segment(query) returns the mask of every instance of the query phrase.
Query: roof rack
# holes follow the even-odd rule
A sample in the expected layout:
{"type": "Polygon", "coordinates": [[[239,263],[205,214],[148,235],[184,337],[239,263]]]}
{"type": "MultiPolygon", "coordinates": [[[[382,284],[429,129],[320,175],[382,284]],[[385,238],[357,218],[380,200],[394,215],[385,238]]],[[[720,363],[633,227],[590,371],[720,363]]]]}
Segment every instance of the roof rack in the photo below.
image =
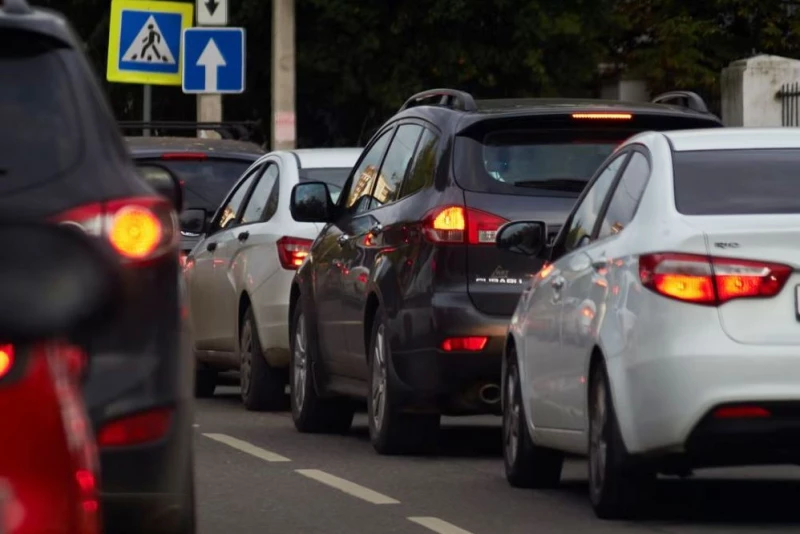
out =
{"type": "Polygon", "coordinates": [[[3,0],[0,4],[0,8],[8,14],[21,15],[32,13],[32,9],[26,0],[3,0]]]}
{"type": "Polygon", "coordinates": [[[153,130],[156,136],[163,135],[163,131],[177,130],[192,131],[210,130],[218,132],[222,138],[250,142],[263,141],[264,137],[261,121],[202,122],[184,121],[120,121],[119,125],[122,130],[135,131],[153,130]]]}
{"type": "Polygon", "coordinates": [[[465,111],[477,111],[477,106],[472,95],[466,92],[452,89],[441,88],[428,90],[415,94],[405,102],[399,110],[398,113],[410,108],[423,105],[430,105],[465,111]],[[431,100],[438,100],[438,102],[427,102],[431,100]]]}
{"type": "Polygon", "coordinates": [[[690,109],[697,112],[709,114],[710,112],[704,100],[696,93],[689,91],[671,91],[658,95],[650,101],[655,104],[661,104],[676,105],[690,109]]]}

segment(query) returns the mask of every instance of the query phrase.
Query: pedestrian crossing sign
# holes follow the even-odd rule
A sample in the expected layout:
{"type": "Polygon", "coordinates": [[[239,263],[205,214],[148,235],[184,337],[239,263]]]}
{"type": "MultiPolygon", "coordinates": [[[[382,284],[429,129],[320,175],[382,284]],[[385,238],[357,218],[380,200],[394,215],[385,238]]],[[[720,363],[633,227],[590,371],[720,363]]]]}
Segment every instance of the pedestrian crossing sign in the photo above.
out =
{"type": "Polygon", "coordinates": [[[154,0],[112,0],[107,65],[107,80],[114,82],[161,85],[182,85],[182,66],[181,37],[183,30],[192,26],[194,5],[189,3],[154,0]]]}

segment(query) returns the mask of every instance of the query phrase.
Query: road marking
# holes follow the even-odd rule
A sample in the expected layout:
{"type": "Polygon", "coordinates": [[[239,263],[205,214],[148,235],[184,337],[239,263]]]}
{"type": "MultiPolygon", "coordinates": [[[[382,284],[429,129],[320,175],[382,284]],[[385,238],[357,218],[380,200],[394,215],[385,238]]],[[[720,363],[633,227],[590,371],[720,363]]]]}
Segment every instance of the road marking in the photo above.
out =
{"type": "Polygon", "coordinates": [[[203,436],[225,444],[231,447],[269,462],[287,462],[291,461],[290,459],[275,453],[230,436],[222,434],[210,433],[204,433],[203,436]]]}
{"type": "Polygon", "coordinates": [[[443,520],[435,517],[408,517],[407,519],[428,529],[439,534],[473,534],[469,532],[443,520]]]}
{"type": "Polygon", "coordinates": [[[399,501],[365,487],[322,471],[314,469],[300,469],[295,471],[302,475],[322,483],[358,498],[374,504],[399,504],[399,501]]]}

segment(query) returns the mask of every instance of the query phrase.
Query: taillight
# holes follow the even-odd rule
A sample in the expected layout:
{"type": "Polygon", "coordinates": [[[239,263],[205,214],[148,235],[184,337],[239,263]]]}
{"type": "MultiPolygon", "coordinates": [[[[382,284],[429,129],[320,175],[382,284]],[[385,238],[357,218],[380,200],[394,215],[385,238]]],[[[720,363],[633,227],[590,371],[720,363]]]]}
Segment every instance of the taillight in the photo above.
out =
{"type": "Polygon", "coordinates": [[[296,270],[300,267],[307,256],[309,255],[313,240],[284,236],[277,241],[278,254],[281,265],[284,269],[291,270],[296,270]]]}
{"type": "Polygon", "coordinates": [[[486,212],[461,206],[447,206],[437,208],[428,213],[424,219],[424,233],[429,240],[436,243],[466,243],[471,245],[494,244],[497,231],[502,225],[508,222],[506,219],[486,212]]]}
{"type": "Polygon", "coordinates": [[[114,447],[138,445],[156,441],[164,437],[168,431],[172,420],[172,410],[165,408],[161,408],[138,414],[106,424],[98,433],[97,442],[100,447],[114,447]]]}
{"type": "Polygon", "coordinates": [[[202,161],[207,159],[207,154],[200,152],[175,152],[173,153],[165,153],[161,155],[161,160],[174,161],[202,161]]]}
{"type": "Polygon", "coordinates": [[[9,344],[0,344],[0,378],[1,378],[8,374],[13,366],[14,360],[14,349],[13,345],[9,344]]]}
{"type": "Polygon", "coordinates": [[[483,350],[488,341],[488,337],[478,336],[469,336],[467,337],[462,337],[448,338],[443,341],[441,345],[441,349],[446,352],[459,352],[464,351],[471,352],[475,352],[483,350]]]}
{"type": "Polygon", "coordinates": [[[122,258],[131,261],[140,261],[152,259],[161,255],[173,248],[177,244],[178,230],[178,220],[170,202],[160,197],[139,197],[91,204],[72,209],[54,218],[54,222],[78,225],[89,234],[97,236],[104,236],[122,258]]]}
{"type": "Polygon", "coordinates": [[[762,407],[741,405],[742,406],[729,406],[717,408],[713,413],[714,418],[721,419],[743,419],[766,418],[771,417],[771,413],[766,409],[762,407]]]}
{"type": "Polygon", "coordinates": [[[747,298],[768,298],[777,295],[782,289],[792,272],[792,268],[786,265],[747,260],[723,258],[689,254],[661,253],[641,256],[639,260],[639,272],[641,281],[644,286],[662,295],[684,301],[709,305],[719,305],[734,299],[747,298]]]}

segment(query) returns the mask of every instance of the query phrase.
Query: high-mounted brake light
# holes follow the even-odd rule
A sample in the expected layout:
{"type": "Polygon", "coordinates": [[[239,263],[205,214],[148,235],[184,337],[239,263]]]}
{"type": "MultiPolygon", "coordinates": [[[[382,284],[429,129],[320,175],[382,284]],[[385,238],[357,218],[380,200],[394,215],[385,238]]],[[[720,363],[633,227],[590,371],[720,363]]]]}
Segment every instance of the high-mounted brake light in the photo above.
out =
{"type": "Polygon", "coordinates": [[[179,233],[178,219],[169,201],[160,197],[138,197],[91,204],[72,209],[54,218],[54,222],[77,225],[89,234],[96,236],[105,236],[122,258],[132,261],[140,261],[152,259],[161,255],[176,246],[179,233]]]}
{"type": "Polygon", "coordinates": [[[572,113],[572,119],[585,120],[632,120],[633,115],[629,113],[594,112],[590,112],[586,113],[572,113]]]}
{"type": "Polygon", "coordinates": [[[161,160],[195,161],[201,161],[207,159],[207,154],[200,152],[177,152],[173,153],[165,153],[161,155],[161,160]]]}
{"type": "Polygon", "coordinates": [[[429,240],[435,243],[466,243],[472,245],[495,244],[497,230],[508,221],[501,217],[478,210],[459,206],[438,207],[429,212],[424,219],[424,233],[429,240]]]}
{"type": "Polygon", "coordinates": [[[14,360],[14,349],[13,345],[9,344],[0,344],[0,378],[1,378],[8,374],[13,366],[14,360]]]}
{"type": "Polygon", "coordinates": [[[462,337],[448,338],[443,341],[441,345],[441,349],[446,352],[477,352],[483,350],[488,341],[488,338],[483,336],[470,336],[466,337],[462,337]]]}
{"type": "Polygon", "coordinates": [[[115,447],[137,445],[156,441],[167,435],[172,419],[172,410],[167,408],[159,408],[112,422],[101,428],[97,437],[99,447],[115,447]]]}
{"type": "Polygon", "coordinates": [[[279,260],[283,268],[289,270],[296,270],[300,267],[307,256],[309,255],[311,247],[313,240],[285,236],[277,241],[279,260]]]}
{"type": "Polygon", "coordinates": [[[661,253],[640,256],[639,262],[640,278],[644,286],[662,295],[682,301],[708,305],[720,305],[731,300],[745,298],[769,298],[779,294],[792,272],[792,268],[786,265],[747,260],[713,257],[689,254],[661,253]]]}

